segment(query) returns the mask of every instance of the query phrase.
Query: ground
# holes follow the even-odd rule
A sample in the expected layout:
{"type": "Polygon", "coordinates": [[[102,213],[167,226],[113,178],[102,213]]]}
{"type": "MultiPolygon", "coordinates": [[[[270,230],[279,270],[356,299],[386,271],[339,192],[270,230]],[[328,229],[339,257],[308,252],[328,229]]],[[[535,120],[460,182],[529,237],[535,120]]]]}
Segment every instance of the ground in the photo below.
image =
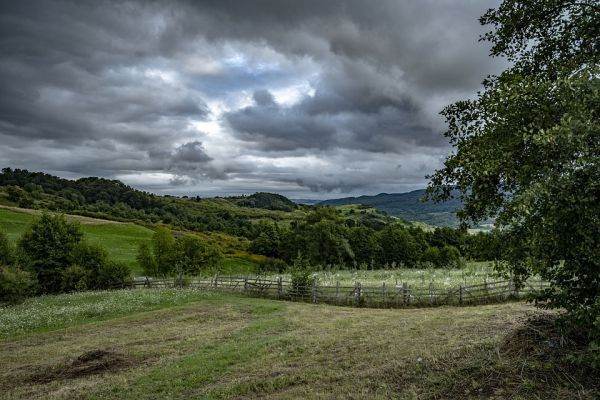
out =
{"type": "Polygon", "coordinates": [[[191,290],[138,290],[128,291],[79,293],[30,299],[21,305],[0,309],[0,359],[4,361],[0,374],[0,399],[99,399],[276,398],[280,399],[337,398],[459,399],[496,398],[550,399],[561,398],[593,399],[599,394],[594,387],[551,362],[534,356],[539,349],[515,346],[514,339],[521,343],[532,316],[552,317],[523,303],[513,303],[472,307],[448,307],[417,309],[364,309],[286,302],[191,290]]]}

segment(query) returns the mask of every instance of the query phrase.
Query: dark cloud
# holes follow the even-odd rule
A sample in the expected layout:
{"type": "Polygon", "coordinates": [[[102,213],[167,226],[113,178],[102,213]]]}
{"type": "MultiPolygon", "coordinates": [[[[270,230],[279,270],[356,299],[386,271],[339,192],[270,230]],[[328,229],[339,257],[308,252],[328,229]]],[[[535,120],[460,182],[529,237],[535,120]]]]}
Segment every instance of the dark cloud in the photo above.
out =
{"type": "Polygon", "coordinates": [[[381,0],[374,2],[360,0],[248,1],[46,1],[1,2],[0,9],[0,160],[2,164],[56,172],[63,175],[97,175],[128,178],[139,186],[196,190],[200,181],[231,191],[238,188],[273,188],[347,192],[424,184],[423,176],[437,166],[448,148],[440,134],[443,128],[438,109],[452,100],[472,95],[484,75],[498,71],[504,64],[487,56],[487,49],[476,41],[482,29],[475,19],[497,1],[381,0]],[[208,133],[196,125],[203,122],[219,125],[208,133]]]}

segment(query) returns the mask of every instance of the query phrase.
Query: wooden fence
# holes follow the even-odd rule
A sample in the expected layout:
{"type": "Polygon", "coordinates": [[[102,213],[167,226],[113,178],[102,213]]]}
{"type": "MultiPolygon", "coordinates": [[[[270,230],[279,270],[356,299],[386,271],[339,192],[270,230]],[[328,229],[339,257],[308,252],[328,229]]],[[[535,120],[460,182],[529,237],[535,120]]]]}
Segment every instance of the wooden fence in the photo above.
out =
{"type": "Polygon", "coordinates": [[[519,286],[515,285],[512,280],[500,280],[473,285],[462,285],[451,288],[436,287],[432,282],[428,287],[413,287],[404,283],[400,285],[363,286],[358,281],[354,286],[330,285],[320,285],[316,282],[308,286],[299,285],[280,277],[276,279],[257,276],[216,276],[211,278],[187,280],[183,278],[166,279],[138,278],[132,283],[131,288],[181,288],[186,287],[207,290],[218,290],[243,293],[252,296],[276,299],[351,306],[381,308],[417,307],[445,305],[463,305],[491,303],[523,298],[548,286],[545,282],[531,279],[519,286]]]}

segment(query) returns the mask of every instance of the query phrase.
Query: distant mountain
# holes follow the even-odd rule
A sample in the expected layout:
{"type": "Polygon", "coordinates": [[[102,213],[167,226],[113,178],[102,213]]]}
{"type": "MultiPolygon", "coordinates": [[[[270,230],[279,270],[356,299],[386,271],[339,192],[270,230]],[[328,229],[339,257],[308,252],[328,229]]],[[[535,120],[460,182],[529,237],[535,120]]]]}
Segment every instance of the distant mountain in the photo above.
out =
{"type": "Polygon", "coordinates": [[[330,205],[335,206],[339,205],[360,204],[372,206],[393,216],[399,217],[408,221],[418,221],[437,226],[456,226],[458,223],[455,213],[462,205],[461,201],[455,198],[442,203],[426,202],[421,202],[425,194],[425,189],[403,193],[383,193],[373,196],[368,196],[350,197],[335,199],[331,199],[319,202],[318,205],[330,205]]]}

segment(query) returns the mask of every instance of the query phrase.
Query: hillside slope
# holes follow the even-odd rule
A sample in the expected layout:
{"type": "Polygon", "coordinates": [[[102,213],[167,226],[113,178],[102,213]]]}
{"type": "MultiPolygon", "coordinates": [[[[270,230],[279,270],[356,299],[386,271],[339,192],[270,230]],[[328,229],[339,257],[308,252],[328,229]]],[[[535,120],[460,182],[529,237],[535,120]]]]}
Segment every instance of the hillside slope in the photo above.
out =
{"type": "Polygon", "coordinates": [[[344,198],[326,200],[318,203],[320,205],[331,205],[333,206],[355,204],[362,204],[372,206],[393,216],[399,217],[408,221],[417,221],[437,226],[457,226],[457,219],[455,213],[461,206],[461,201],[458,199],[453,199],[443,203],[423,202],[422,199],[425,194],[425,190],[421,189],[405,193],[383,193],[373,196],[348,197],[344,198]]]}

